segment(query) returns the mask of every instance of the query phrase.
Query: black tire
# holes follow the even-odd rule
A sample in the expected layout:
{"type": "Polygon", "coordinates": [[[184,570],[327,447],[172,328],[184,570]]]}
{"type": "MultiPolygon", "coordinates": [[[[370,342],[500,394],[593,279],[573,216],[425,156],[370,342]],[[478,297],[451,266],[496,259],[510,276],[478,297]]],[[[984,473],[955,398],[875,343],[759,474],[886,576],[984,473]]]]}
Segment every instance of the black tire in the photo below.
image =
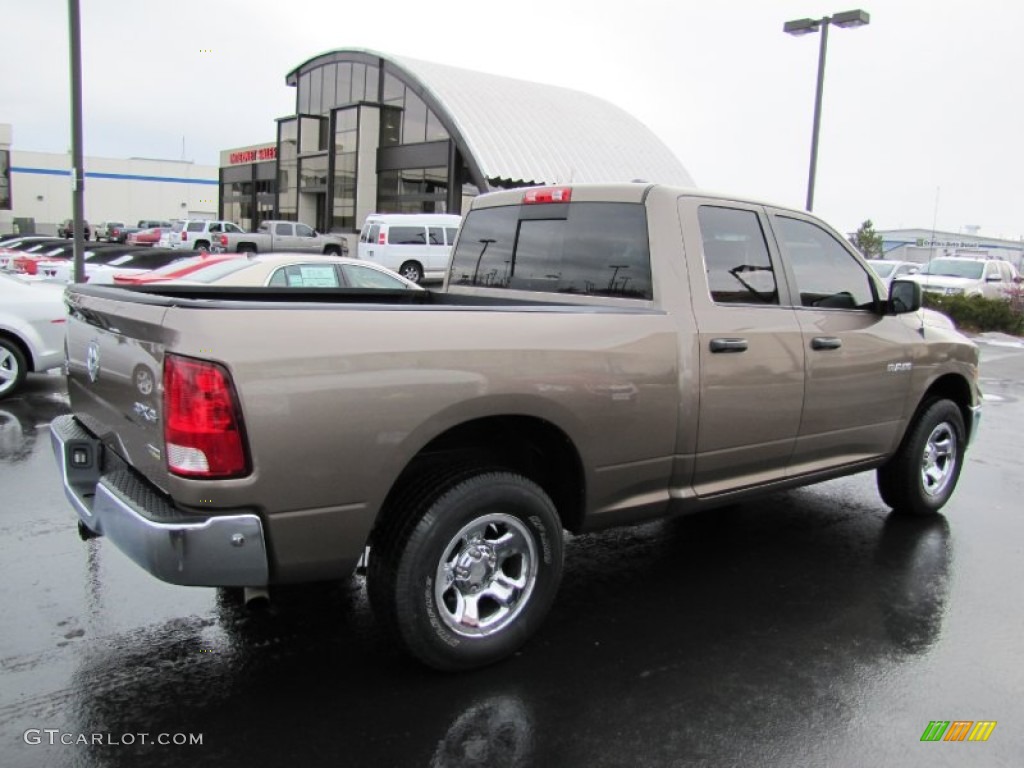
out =
{"type": "Polygon", "coordinates": [[[194,245],[194,250],[199,251],[209,251],[210,245],[209,241],[202,240],[198,240],[194,245]]]}
{"type": "Polygon", "coordinates": [[[953,493],[962,468],[966,445],[966,432],[962,413],[955,403],[947,399],[937,399],[924,404],[911,424],[896,454],[877,471],[877,484],[882,499],[897,514],[920,516],[935,514],[943,507],[953,493]]]}
{"type": "Polygon", "coordinates": [[[445,671],[472,669],[499,661],[517,651],[537,629],[552,604],[561,579],[563,560],[562,527],[553,503],[539,486],[519,474],[498,469],[476,469],[433,474],[394,500],[392,523],[376,534],[370,555],[367,584],[371,603],[382,624],[404,649],[427,665],[445,671]]]}
{"type": "Polygon", "coordinates": [[[416,283],[420,283],[423,278],[423,271],[422,267],[418,262],[412,261],[408,261],[403,263],[398,271],[401,276],[416,283]]]}
{"type": "Polygon", "coordinates": [[[255,245],[250,243],[242,243],[237,246],[237,253],[256,253],[257,249],[255,245]]]}
{"type": "Polygon", "coordinates": [[[324,250],[324,255],[335,256],[341,256],[342,254],[341,249],[337,246],[326,246],[324,250]]]}
{"type": "Polygon", "coordinates": [[[18,346],[8,338],[0,337],[0,400],[17,392],[24,382],[28,368],[24,354],[18,346]]]}

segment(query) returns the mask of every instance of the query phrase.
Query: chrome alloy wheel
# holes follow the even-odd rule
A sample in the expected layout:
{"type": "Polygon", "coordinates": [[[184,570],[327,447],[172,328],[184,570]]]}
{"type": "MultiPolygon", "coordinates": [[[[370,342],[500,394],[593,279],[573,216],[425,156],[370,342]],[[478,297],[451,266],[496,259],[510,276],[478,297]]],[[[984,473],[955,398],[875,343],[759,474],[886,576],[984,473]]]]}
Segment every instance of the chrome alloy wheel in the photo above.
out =
{"type": "Polygon", "coordinates": [[[12,389],[16,384],[20,374],[20,363],[14,353],[5,348],[0,345],[0,393],[5,393],[8,389],[12,389]]]}
{"type": "Polygon", "coordinates": [[[477,518],[466,525],[456,534],[445,548],[437,569],[435,583],[435,598],[439,614],[446,626],[457,634],[468,637],[485,637],[498,632],[514,620],[528,602],[537,580],[537,551],[533,536],[521,520],[508,514],[492,513],[477,518]]]}
{"type": "Polygon", "coordinates": [[[924,491],[928,496],[934,497],[943,493],[955,474],[957,458],[957,436],[952,425],[945,421],[936,425],[927,439],[921,465],[921,480],[924,491]]]}

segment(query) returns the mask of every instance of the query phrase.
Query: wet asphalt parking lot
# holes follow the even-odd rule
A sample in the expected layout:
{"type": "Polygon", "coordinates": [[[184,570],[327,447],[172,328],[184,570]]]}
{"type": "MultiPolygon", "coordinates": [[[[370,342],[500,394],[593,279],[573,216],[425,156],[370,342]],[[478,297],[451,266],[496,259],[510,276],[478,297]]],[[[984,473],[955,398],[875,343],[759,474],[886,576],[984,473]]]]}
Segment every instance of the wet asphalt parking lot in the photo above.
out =
{"type": "Polygon", "coordinates": [[[1024,343],[982,336],[983,422],[954,496],[941,517],[909,521],[888,517],[876,493],[873,473],[856,476],[701,515],[573,538],[568,544],[565,579],[552,613],[535,638],[512,660],[472,674],[446,675],[428,671],[398,654],[384,641],[370,612],[361,579],[279,593],[269,612],[248,612],[234,592],[167,586],[146,574],[103,540],[80,541],[52,459],[47,423],[68,409],[61,377],[35,376],[24,394],[0,403],[0,766],[9,766],[893,766],[1020,766],[1024,752],[1024,478],[1020,436],[1024,431],[1024,343]],[[925,729],[933,721],[996,721],[987,742],[921,742],[925,729]]]}

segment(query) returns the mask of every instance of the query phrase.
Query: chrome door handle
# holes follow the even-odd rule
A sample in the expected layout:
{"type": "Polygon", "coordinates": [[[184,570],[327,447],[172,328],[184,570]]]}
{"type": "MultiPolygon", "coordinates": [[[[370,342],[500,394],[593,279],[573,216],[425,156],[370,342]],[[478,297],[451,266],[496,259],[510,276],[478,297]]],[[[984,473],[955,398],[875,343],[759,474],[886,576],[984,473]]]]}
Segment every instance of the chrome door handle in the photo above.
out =
{"type": "Polygon", "coordinates": [[[748,347],[748,343],[746,339],[740,338],[715,338],[710,341],[709,348],[712,353],[734,353],[746,351],[748,347]]]}

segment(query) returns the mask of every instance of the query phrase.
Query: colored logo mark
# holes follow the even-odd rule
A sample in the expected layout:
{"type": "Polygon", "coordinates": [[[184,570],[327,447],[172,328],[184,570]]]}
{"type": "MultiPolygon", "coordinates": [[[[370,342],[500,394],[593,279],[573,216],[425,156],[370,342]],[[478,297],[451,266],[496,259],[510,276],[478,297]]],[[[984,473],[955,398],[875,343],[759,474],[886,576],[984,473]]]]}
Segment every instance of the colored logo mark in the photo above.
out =
{"type": "Polygon", "coordinates": [[[920,741],[988,741],[998,721],[930,721],[921,737],[920,741]]]}

